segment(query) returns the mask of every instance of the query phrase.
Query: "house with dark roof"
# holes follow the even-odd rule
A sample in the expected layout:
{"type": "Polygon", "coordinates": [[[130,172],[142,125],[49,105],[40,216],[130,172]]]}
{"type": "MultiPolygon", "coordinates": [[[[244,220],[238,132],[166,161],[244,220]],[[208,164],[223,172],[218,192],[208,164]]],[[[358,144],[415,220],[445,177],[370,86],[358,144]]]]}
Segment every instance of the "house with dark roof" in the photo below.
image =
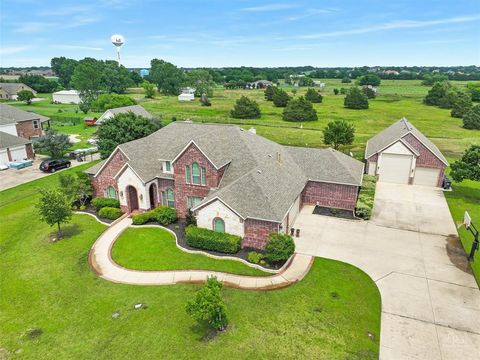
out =
{"type": "Polygon", "coordinates": [[[94,196],[115,198],[119,200],[123,211],[148,210],[161,204],[175,207],[180,217],[185,217],[190,209],[196,214],[198,226],[241,236],[243,247],[264,248],[268,235],[273,232],[288,232],[301,208],[306,204],[354,211],[364,171],[363,163],[333,149],[299,148],[279,145],[256,134],[231,125],[218,125],[187,122],[174,122],[144,138],[119,145],[106,160],[87,170],[92,177],[94,196]]]}
{"type": "Polygon", "coordinates": [[[44,128],[49,127],[49,118],[32,112],[22,110],[16,107],[5,104],[0,104],[0,131],[27,139],[31,139],[42,135],[44,128]]]}
{"type": "Polygon", "coordinates": [[[142,116],[149,119],[153,119],[155,117],[151,114],[144,108],[140,105],[130,105],[132,106],[127,106],[110,109],[106,110],[98,119],[94,124],[98,125],[102,123],[106,120],[111,118],[120,113],[126,113],[131,112],[138,116],[142,116]]]}
{"type": "Polygon", "coordinates": [[[17,100],[17,93],[23,90],[27,90],[30,91],[35,95],[38,93],[30,87],[22,83],[0,83],[0,99],[5,100],[17,100]]]}
{"type": "Polygon", "coordinates": [[[34,159],[35,157],[31,141],[2,131],[0,131],[0,167],[8,166],[9,163],[13,161],[19,161],[27,159],[34,159]]]}
{"type": "Polygon", "coordinates": [[[367,142],[365,154],[366,164],[366,173],[377,176],[379,181],[403,184],[409,184],[438,187],[442,186],[445,170],[448,165],[448,162],[435,144],[433,143],[409,122],[406,118],[403,118],[372,138],[367,142]]]}

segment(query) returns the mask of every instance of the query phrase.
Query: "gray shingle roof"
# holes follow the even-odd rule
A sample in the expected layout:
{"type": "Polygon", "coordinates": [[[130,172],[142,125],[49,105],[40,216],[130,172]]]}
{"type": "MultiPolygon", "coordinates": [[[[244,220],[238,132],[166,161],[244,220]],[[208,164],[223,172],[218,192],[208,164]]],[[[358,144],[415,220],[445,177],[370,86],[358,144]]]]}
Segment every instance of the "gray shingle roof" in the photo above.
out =
{"type": "Polygon", "coordinates": [[[99,162],[86,170],[85,171],[87,174],[94,175],[98,172],[105,162],[107,160],[103,160],[99,162]]]}
{"type": "Polygon", "coordinates": [[[108,110],[114,115],[121,113],[133,112],[135,115],[142,116],[148,118],[153,118],[153,115],[151,114],[141,106],[139,105],[130,105],[132,106],[127,106],[110,109],[108,110]]]}
{"type": "Polygon", "coordinates": [[[0,83],[0,89],[2,89],[7,93],[10,95],[14,95],[18,93],[19,91],[24,90],[28,90],[32,92],[35,96],[36,92],[32,88],[22,83],[0,83]]]}
{"type": "Polygon", "coordinates": [[[160,130],[144,138],[123,144],[119,147],[129,159],[128,163],[145,183],[156,177],[170,177],[172,176],[161,172],[161,160],[173,161],[192,141],[203,151],[216,168],[226,167],[219,189],[212,189],[200,206],[217,197],[224,201],[243,217],[268,220],[280,222],[309,179],[317,181],[350,184],[360,187],[363,173],[363,163],[330,149],[314,149],[286,147],[235,126],[206,124],[183,122],[174,122],[160,130]]]}
{"type": "Polygon", "coordinates": [[[2,149],[23,145],[29,144],[32,142],[28,140],[27,139],[16,136],[0,131],[0,149],[2,149]]]}
{"type": "Polygon", "coordinates": [[[366,159],[386,148],[386,147],[410,133],[416,137],[421,142],[437,157],[448,166],[448,162],[436,145],[434,144],[409,122],[406,118],[403,118],[372,138],[367,143],[365,153],[365,157],[366,159]]]}
{"type": "Polygon", "coordinates": [[[35,113],[22,110],[10,105],[4,104],[0,104],[0,125],[5,125],[14,123],[19,122],[33,120],[37,119],[43,122],[48,121],[50,118],[35,113]]]}

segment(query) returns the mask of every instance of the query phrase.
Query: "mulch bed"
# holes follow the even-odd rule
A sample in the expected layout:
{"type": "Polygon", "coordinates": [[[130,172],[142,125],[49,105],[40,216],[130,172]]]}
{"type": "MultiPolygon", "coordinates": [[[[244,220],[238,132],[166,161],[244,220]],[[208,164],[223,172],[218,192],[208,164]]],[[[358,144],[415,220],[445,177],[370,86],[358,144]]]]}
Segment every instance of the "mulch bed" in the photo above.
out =
{"type": "Polygon", "coordinates": [[[354,216],[353,211],[349,210],[335,209],[325,207],[317,206],[316,206],[313,212],[314,214],[333,217],[337,218],[341,218],[351,220],[360,220],[354,216]]]}
{"type": "Polygon", "coordinates": [[[114,222],[116,220],[107,219],[99,217],[97,213],[96,209],[90,206],[86,206],[88,207],[84,210],[80,210],[78,209],[74,211],[86,213],[94,215],[97,219],[103,222],[110,224],[114,222]]]}

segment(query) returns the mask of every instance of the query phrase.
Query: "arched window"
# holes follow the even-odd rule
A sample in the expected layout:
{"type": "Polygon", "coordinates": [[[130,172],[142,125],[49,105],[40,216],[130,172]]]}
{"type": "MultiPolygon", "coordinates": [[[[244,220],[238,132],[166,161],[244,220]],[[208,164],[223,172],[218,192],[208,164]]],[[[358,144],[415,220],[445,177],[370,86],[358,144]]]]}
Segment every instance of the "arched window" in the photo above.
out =
{"type": "Polygon", "coordinates": [[[105,191],[105,197],[110,198],[117,199],[117,193],[116,189],[112,186],[108,186],[106,190],[105,191]]]}
{"type": "Polygon", "coordinates": [[[167,188],[166,190],[162,192],[162,199],[163,205],[165,205],[171,207],[175,207],[174,194],[173,190],[171,188],[167,188]]]}
{"type": "Polygon", "coordinates": [[[192,183],[197,185],[201,184],[201,179],[200,168],[198,164],[199,163],[193,163],[191,167],[192,171],[192,183]]]}
{"type": "Polygon", "coordinates": [[[216,217],[213,221],[213,228],[215,232],[224,233],[225,231],[225,224],[223,219],[216,217]]]}

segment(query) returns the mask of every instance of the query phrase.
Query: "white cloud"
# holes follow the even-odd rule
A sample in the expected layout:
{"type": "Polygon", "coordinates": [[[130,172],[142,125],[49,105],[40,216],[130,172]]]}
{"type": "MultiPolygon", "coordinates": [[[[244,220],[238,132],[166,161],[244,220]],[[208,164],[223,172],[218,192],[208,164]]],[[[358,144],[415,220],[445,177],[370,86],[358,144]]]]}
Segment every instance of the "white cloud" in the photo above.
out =
{"type": "Polygon", "coordinates": [[[56,24],[45,22],[26,22],[24,23],[19,23],[14,26],[14,32],[21,33],[35,33],[43,31],[48,30],[54,26],[56,24]]]}
{"type": "Polygon", "coordinates": [[[356,28],[345,30],[336,31],[302,35],[298,38],[307,39],[316,39],[325,37],[329,37],[360,34],[383,31],[400,29],[417,28],[429,27],[439,25],[464,23],[476,21],[480,20],[480,13],[475,15],[433,20],[420,21],[414,20],[404,20],[394,21],[374,26],[368,26],[360,28],[356,28]]]}
{"type": "Polygon", "coordinates": [[[30,49],[32,47],[28,46],[14,46],[12,47],[4,47],[0,48],[0,55],[6,55],[20,53],[30,49]]]}
{"type": "Polygon", "coordinates": [[[242,8],[241,11],[250,12],[266,12],[282,10],[289,9],[297,7],[297,6],[292,4],[278,3],[273,3],[271,4],[263,5],[252,7],[242,8]]]}

